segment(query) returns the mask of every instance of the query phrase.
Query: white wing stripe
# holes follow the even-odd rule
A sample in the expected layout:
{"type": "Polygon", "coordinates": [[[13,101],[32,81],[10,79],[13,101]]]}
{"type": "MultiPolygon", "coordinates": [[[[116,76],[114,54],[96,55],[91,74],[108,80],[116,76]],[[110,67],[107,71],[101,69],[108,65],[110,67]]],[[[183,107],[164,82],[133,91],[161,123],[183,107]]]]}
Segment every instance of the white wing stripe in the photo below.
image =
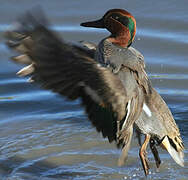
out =
{"type": "Polygon", "coordinates": [[[152,114],[148,106],[144,103],[143,108],[143,109],[148,116],[151,117],[152,115],[152,114]]]}
{"type": "Polygon", "coordinates": [[[128,101],[127,109],[127,113],[126,118],[123,124],[122,129],[125,127],[126,123],[130,113],[130,108],[131,100],[128,101]]]}

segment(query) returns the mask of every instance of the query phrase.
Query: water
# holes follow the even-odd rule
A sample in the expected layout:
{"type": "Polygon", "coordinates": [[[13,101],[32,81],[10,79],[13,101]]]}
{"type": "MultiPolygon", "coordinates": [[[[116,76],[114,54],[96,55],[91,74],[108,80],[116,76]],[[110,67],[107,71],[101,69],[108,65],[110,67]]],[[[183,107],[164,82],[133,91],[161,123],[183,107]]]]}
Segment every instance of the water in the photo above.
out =
{"type": "MultiPolygon", "coordinates": [[[[8,1],[2,0],[0,8],[0,88],[0,179],[13,180],[36,180],[40,179],[44,180],[63,179],[67,180],[72,179],[79,180],[102,179],[145,179],[144,175],[138,155],[138,145],[134,138],[126,166],[122,167],[117,167],[117,160],[120,152],[116,149],[114,144],[110,144],[98,134],[88,121],[78,101],[74,102],[70,102],[50,92],[40,89],[40,86],[27,83],[25,79],[16,77],[14,73],[22,67],[7,60],[13,55],[6,47],[3,43],[2,33],[18,16],[26,10],[38,4],[42,5],[53,25],[53,28],[59,32],[66,40],[73,41],[88,40],[96,43],[109,34],[104,30],[83,28],[79,26],[80,22],[95,19],[102,16],[107,9],[114,8],[124,8],[131,12],[137,19],[137,35],[133,46],[144,54],[147,65],[147,70],[154,86],[167,102],[179,126],[186,147],[188,147],[188,77],[188,66],[187,57],[188,35],[187,29],[188,19],[187,8],[188,2],[184,0],[177,1],[173,0],[145,1],[134,0],[128,1],[123,0],[111,1],[107,0],[101,1],[88,1],[84,0],[76,1],[72,0],[66,1],[53,0],[55,1],[40,0],[35,2],[22,0],[16,1],[8,1]]],[[[155,167],[154,160],[149,150],[149,157],[151,168],[151,173],[147,179],[185,180],[188,176],[188,166],[187,149],[185,152],[185,167],[181,168],[175,163],[165,151],[160,150],[162,163],[158,173],[155,167]]]]}

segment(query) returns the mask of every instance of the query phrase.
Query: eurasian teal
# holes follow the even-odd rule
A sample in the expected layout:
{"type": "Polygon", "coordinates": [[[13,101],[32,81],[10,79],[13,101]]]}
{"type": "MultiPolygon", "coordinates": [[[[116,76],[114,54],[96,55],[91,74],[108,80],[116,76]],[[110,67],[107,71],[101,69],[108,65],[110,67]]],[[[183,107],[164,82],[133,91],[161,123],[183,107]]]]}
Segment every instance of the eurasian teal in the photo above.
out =
{"type": "Polygon", "coordinates": [[[20,76],[32,75],[30,81],[35,81],[41,83],[42,87],[53,91],[67,97],[72,101],[80,97],[89,119],[99,132],[102,132],[103,136],[108,138],[110,142],[115,141],[118,147],[122,147],[122,153],[117,164],[123,165],[127,157],[133,133],[134,126],[139,138],[142,133],[146,138],[141,146],[139,155],[146,175],[148,174],[149,165],[146,154],[146,148],[149,142],[158,168],[160,164],[160,160],[155,144],[156,143],[166,149],[175,161],[182,166],[184,165],[184,148],[180,133],[178,128],[168,107],[161,97],[152,86],[145,71],[145,65],[143,55],[135,49],[130,47],[134,39],[136,31],[136,20],[130,13],[122,9],[111,9],[100,20],[83,23],[80,25],[86,27],[105,28],[112,33],[108,37],[102,40],[96,48],[90,49],[67,43],[62,40],[53,32],[47,28],[46,22],[38,20],[32,13],[27,13],[18,23],[18,28],[14,31],[7,32],[6,37],[10,40],[6,43],[11,47],[22,54],[12,60],[29,65],[18,72],[20,76]]]}

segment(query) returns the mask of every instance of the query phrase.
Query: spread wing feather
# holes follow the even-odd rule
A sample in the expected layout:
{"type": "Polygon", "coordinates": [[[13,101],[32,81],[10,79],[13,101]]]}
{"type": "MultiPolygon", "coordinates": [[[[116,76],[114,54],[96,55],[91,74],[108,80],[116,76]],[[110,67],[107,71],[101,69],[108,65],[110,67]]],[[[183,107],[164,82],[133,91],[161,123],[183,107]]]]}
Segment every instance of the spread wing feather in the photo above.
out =
{"type": "Polygon", "coordinates": [[[117,130],[117,122],[125,119],[128,99],[124,88],[119,78],[107,69],[101,66],[93,60],[93,52],[78,46],[66,43],[53,32],[49,30],[43,22],[39,22],[29,13],[19,20],[19,28],[14,31],[6,31],[7,45],[22,54],[12,58],[15,61],[22,64],[30,64],[18,72],[18,75],[22,76],[31,75],[30,81],[35,81],[40,83],[43,88],[49,89],[66,97],[72,101],[80,97],[85,108],[89,118],[98,131],[102,133],[104,137],[107,137],[111,143],[113,140],[118,141],[117,130]]]}

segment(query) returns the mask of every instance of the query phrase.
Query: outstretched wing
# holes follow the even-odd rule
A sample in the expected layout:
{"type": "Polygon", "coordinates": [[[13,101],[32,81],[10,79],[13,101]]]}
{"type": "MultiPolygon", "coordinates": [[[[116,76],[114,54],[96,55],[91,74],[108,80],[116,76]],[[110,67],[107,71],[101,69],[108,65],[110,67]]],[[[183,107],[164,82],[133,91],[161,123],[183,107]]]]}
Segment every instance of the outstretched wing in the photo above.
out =
{"type": "Polygon", "coordinates": [[[102,132],[103,136],[108,138],[110,142],[118,140],[117,131],[117,123],[125,120],[128,99],[126,93],[122,84],[118,77],[108,70],[93,60],[93,53],[83,48],[73,45],[67,44],[54,33],[47,28],[45,24],[36,20],[30,13],[26,13],[19,21],[17,30],[6,32],[7,43],[10,48],[12,48],[21,53],[21,55],[12,58],[13,60],[23,64],[30,64],[18,72],[18,75],[23,76],[31,75],[31,81],[39,82],[43,88],[49,89],[66,97],[71,100],[81,98],[89,118],[98,131],[102,132]]]}

